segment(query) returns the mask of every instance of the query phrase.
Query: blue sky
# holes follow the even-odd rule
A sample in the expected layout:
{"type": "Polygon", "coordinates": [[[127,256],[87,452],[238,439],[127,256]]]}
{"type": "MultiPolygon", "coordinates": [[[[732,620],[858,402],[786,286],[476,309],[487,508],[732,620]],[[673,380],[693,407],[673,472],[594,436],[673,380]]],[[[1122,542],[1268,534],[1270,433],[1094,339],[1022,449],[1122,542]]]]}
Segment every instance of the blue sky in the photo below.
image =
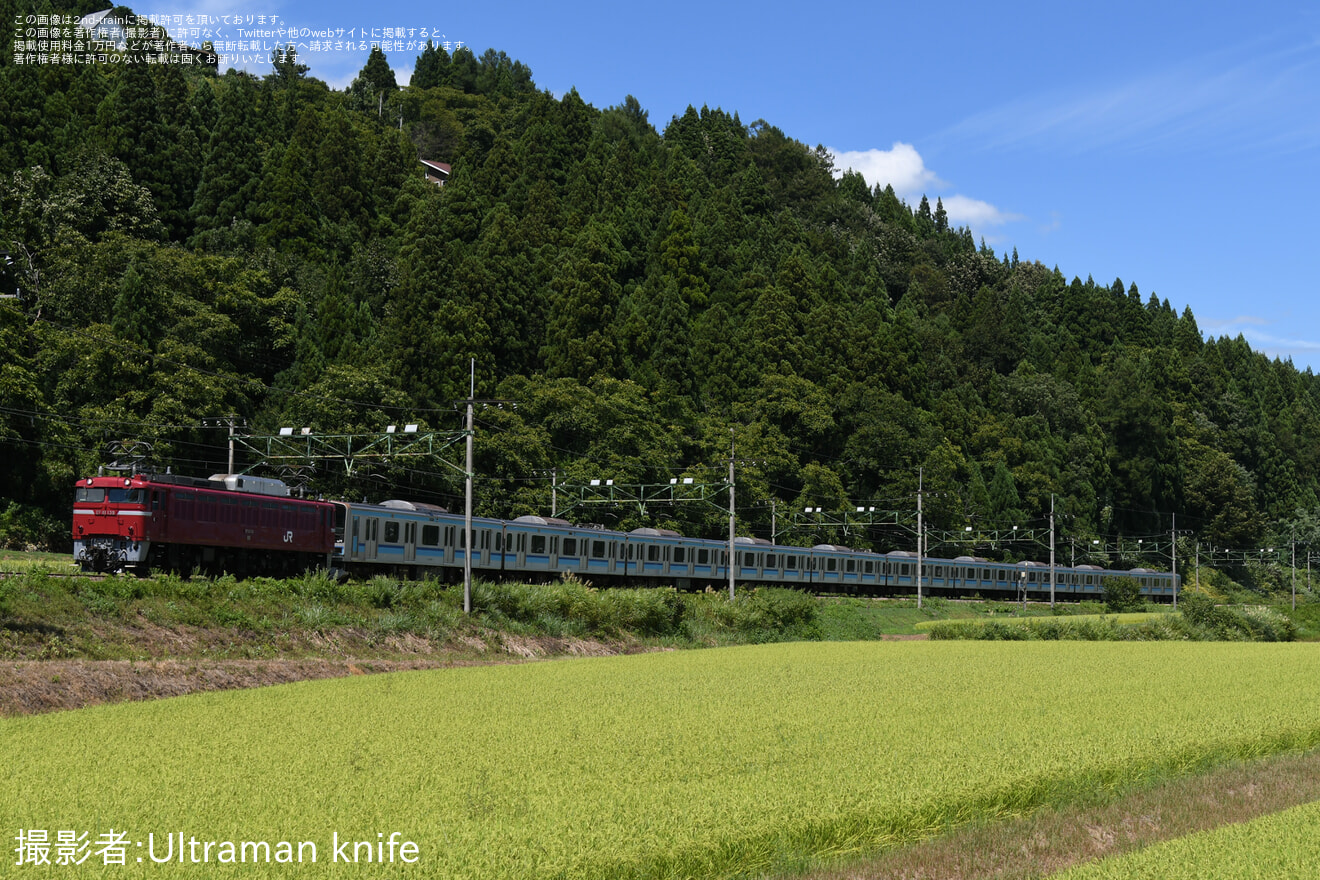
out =
{"type": "MultiPolygon", "coordinates": [[[[831,149],[840,167],[854,166],[873,182],[889,182],[914,205],[925,192],[995,248],[1108,284],[1116,277],[1169,300],[1178,311],[1190,305],[1204,333],[1244,335],[1256,349],[1320,370],[1320,321],[1315,212],[1320,190],[1320,5],[1300,2],[1218,2],[998,3],[696,3],[683,0],[661,4],[479,2],[449,6],[392,0],[378,4],[266,0],[267,5],[202,0],[201,6],[156,11],[264,14],[304,28],[429,28],[480,53],[494,47],[529,65],[538,86],[560,95],[572,87],[600,109],[635,95],[659,130],[689,104],[722,107],[749,123],[762,118],[798,140],[831,149]]],[[[366,61],[366,52],[304,52],[314,75],[343,88],[366,61]]],[[[407,81],[416,51],[387,51],[401,84],[407,81]]]]}

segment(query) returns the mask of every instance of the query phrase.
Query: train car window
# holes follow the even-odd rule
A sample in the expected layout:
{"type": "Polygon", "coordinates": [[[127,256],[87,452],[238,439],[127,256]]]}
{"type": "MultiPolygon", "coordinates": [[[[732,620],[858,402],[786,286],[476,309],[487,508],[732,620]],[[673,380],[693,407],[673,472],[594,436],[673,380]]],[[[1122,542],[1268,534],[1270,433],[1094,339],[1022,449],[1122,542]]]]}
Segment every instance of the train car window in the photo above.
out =
{"type": "Polygon", "coordinates": [[[944,576],[943,570],[943,566],[933,566],[933,577],[940,578],[944,576]]]}
{"type": "Polygon", "coordinates": [[[431,524],[424,524],[422,527],[422,539],[421,543],[425,546],[438,546],[440,542],[440,526],[431,524]]]}
{"type": "Polygon", "coordinates": [[[355,545],[359,535],[359,517],[355,516],[352,518],[350,538],[352,543],[355,545]]]}
{"type": "Polygon", "coordinates": [[[855,560],[847,559],[845,562],[845,572],[850,573],[854,573],[856,564],[855,560]]]}
{"type": "Polygon", "coordinates": [[[657,562],[660,558],[660,547],[657,545],[649,545],[647,549],[647,559],[651,562],[657,562]]]}
{"type": "Polygon", "coordinates": [[[686,548],[680,547],[673,547],[673,562],[677,564],[686,564],[686,548]]]}
{"type": "Polygon", "coordinates": [[[534,554],[542,554],[546,552],[546,536],[542,535],[532,535],[530,544],[531,546],[530,552],[534,554]]]}
{"type": "Polygon", "coordinates": [[[1000,582],[1005,582],[1007,579],[1007,573],[1003,570],[998,570],[996,580],[1000,582]]]}
{"type": "Polygon", "coordinates": [[[405,530],[405,542],[409,544],[416,544],[417,534],[417,523],[407,523],[405,530]]]}
{"type": "Polygon", "coordinates": [[[796,571],[798,567],[798,557],[790,555],[786,555],[784,558],[784,568],[791,571],[796,571]]]}
{"type": "Polygon", "coordinates": [[[864,565],[863,574],[874,574],[874,563],[871,561],[865,561],[864,565]]]}
{"type": "Polygon", "coordinates": [[[900,576],[908,576],[910,573],[910,564],[906,563],[902,563],[900,566],[900,576]]]}
{"type": "Polygon", "coordinates": [[[699,548],[697,551],[696,563],[700,565],[708,565],[710,561],[710,550],[703,548],[699,548]]]}
{"type": "Polygon", "coordinates": [[[829,572],[833,572],[837,571],[837,564],[838,560],[832,557],[826,559],[826,570],[829,572]]]}
{"type": "Polygon", "coordinates": [[[592,558],[601,559],[606,558],[606,551],[605,542],[600,540],[593,540],[591,543],[591,550],[590,554],[592,558]]]}
{"type": "Polygon", "coordinates": [[[392,521],[388,521],[385,525],[384,533],[385,537],[385,542],[390,543],[397,543],[399,539],[399,523],[392,521]]]}
{"type": "Polygon", "coordinates": [[[572,537],[565,537],[563,540],[563,554],[567,556],[578,556],[577,539],[572,537]]]}
{"type": "Polygon", "coordinates": [[[768,569],[772,569],[776,568],[776,558],[775,554],[767,554],[765,558],[765,567],[768,569]]]}

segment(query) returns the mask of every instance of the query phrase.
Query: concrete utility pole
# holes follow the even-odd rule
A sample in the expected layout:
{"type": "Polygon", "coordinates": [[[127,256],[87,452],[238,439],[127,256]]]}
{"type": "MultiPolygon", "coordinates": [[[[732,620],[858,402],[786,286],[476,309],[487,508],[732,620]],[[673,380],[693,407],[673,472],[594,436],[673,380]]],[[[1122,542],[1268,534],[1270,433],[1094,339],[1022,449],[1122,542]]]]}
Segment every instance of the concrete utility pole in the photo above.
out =
{"type": "Polygon", "coordinates": [[[1055,562],[1055,497],[1052,492],[1051,497],[1050,530],[1050,605],[1053,610],[1055,604],[1056,575],[1055,562]]]}
{"type": "Polygon", "coordinates": [[[735,596],[735,573],[736,559],[735,536],[735,448],[734,429],[731,427],[731,450],[729,464],[729,520],[728,579],[729,599],[733,600],[735,596]]]}
{"type": "Polygon", "coordinates": [[[465,477],[465,542],[464,565],[464,614],[471,614],[471,593],[473,538],[472,514],[473,502],[474,458],[474,409],[475,387],[475,358],[470,360],[470,393],[466,407],[466,454],[465,477]]]}
{"type": "Polygon", "coordinates": [[[1177,544],[1176,513],[1171,514],[1172,536],[1173,541],[1171,550],[1172,564],[1172,569],[1173,607],[1176,611],[1178,590],[1177,581],[1177,544]]]}
{"type": "Polygon", "coordinates": [[[917,514],[918,518],[917,529],[917,554],[916,567],[917,605],[918,609],[922,609],[922,561],[924,550],[924,543],[922,497],[924,469],[919,467],[919,483],[917,501],[917,514]]]}

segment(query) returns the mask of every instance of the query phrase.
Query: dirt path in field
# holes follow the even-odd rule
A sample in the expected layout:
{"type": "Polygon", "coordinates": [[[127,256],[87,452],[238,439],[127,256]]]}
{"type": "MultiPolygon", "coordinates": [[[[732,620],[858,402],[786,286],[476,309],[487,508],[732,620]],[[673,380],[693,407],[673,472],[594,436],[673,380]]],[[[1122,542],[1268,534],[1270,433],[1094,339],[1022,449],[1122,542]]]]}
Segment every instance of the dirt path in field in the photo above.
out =
{"type": "Polygon", "coordinates": [[[189,658],[128,661],[62,660],[0,660],[0,717],[43,713],[108,703],[166,698],[195,692],[260,687],[297,681],[410,670],[496,664],[575,656],[603,656],[652,650],[635,644],[591,640],[500,635],[487,641],[471,638],[458,645],[409,644],[412,650],[387,657],[232,659],[189,658]]]}
{"type": "Polygon", "coordinates": [[[1227,767],[1125,794],[1107,803],[1069,806],[1043,810],[1028,817],[961,829],[945,836],[848,865],[790,875],[801,880],[998,880],[1042,878],[1075,865],[1139,849],[1155,843],[1250,819],[1320,800],[1320,751],[1302,754],[1287,754],[1227,767]]]}

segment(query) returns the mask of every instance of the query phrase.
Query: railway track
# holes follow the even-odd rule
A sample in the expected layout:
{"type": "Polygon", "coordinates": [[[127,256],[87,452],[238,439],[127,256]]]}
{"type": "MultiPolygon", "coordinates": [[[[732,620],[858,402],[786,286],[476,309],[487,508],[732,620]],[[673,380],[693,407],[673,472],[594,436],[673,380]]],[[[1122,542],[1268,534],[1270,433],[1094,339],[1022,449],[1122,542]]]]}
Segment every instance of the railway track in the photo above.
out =
{"type": "MultiPolygon", "coordinates": [[[[102,573],[64,572],[53,572],[47,571],[43,573],[48,577],[57,578],[85,578],[91,580],[104,580],[109,575],[102,573]]],[[[22,576],[31,573],[31,571],[0,571],[0,579],[22,576]]]]}

